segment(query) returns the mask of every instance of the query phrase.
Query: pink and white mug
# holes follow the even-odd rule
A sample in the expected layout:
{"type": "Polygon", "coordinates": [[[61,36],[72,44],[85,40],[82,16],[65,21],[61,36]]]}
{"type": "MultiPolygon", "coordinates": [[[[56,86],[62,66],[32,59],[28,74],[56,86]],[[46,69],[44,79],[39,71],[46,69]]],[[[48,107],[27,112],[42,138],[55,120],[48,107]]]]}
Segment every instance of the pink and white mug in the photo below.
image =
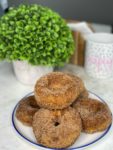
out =
{"type": "Polygon", "coordinates": [[[88,74],[93,77],[100,78],[108,78],[113,77],[113,34],[107,33],[94,33],[89,35],[88,35],[86,39],[86,45],[85,62],[85,69],[88,74]]]}

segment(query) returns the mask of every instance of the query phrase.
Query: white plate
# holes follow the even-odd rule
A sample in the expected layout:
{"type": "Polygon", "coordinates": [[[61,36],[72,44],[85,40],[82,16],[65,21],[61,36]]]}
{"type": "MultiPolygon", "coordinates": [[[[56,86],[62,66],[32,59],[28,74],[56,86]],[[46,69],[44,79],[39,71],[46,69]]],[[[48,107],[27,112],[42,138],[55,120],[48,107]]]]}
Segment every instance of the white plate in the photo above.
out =
{"type": "MultiPolygon", "coordinates": [[[[17,104],[14,109],[12,115],[12,124],[17,134],[24,140],[29,144],[30,144],[36,147],[37,149],[38,150],[52,150],[51,148],[47,148],[37,143],[31,127],[24,126],[20,121],[18,121],[15,115],[17,107],[18,107],[18,104],[17,104]]],[[[111,127],[111,124],[105,131],[97,133],[91,134],[81,133],[81,134],[77,141],[70,147],[64,150],[76,150],[89,147],[91,145],[97,142],[98,141],[102,140],[102,139],[109,131],[111,127]]],[[[91,92],[89,92],[89,97],[97,99],[102,102],[105,103],[105,101],[100,98],[100,97],[95,94],[91,92]]],[[[34,92],[32,92],[25,96],[26,97],[27,97],[34,94],[32,93],[34,92]]]]}

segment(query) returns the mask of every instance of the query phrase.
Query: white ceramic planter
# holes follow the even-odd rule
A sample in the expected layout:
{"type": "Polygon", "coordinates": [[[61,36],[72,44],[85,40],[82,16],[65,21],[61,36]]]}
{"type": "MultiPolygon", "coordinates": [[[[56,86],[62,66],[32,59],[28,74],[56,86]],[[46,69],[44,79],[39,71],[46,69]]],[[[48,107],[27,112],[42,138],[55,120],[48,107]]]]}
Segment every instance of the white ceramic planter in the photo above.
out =
{"type": "Polygon", "coordinates": [[[86,47],[85,64],[85,69],[88,74],[93,77],[98,78],[104,78],[102,79],[113,77],[113,34],[101,33],[95,33],[90,35],[89,35],[86,40],[87,40],[86,47]]]}
{"type": "Polygon", "coordinates": [[[15,74],[17,78],[21,83],[30,85],[34,85],[39,78],[44,75],[48,73],[53,71],[53,67],[43,66],[33,66],[29,64],[25,61],[14,61],[13,64],[15,74]]]}

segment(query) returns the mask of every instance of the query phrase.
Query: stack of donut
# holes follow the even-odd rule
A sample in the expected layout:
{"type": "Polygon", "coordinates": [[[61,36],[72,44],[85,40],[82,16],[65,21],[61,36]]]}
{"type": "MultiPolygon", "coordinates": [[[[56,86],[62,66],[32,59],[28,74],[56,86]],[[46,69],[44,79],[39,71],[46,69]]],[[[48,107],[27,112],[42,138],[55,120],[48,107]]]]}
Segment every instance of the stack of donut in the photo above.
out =
{"type": "Polygon", "coordinates": [[[38,80],[35,86],[34,92],[34,96],[31,96],[25,99],[21,100],[16,112],[17,117],[23,124],[27,125],[32,126],[34,134],[38,143],[42,144],[44,146],[51,148],[65,148],[71,145],[77,140],[80,135],[81,131],[84,132],[89,133],[93,133],[105,130],[111,123],[112,120],[111,113],[107,105],[98,101],[94,99],[88,98],[88,92],[85,87],[83,82],[79,77],[69,74],[67,74],[59,72],[54,72],[42,77],[38,80]]]}

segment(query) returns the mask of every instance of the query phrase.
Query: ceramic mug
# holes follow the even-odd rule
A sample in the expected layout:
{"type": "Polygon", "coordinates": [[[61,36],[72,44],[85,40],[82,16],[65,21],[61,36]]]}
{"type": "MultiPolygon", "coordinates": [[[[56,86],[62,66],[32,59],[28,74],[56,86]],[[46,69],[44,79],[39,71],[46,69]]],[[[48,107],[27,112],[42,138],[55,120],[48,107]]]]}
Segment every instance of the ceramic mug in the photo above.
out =
{"type": "Polygon", "coordinates": [[[107,33],[95,33],[88,35],[86,38],[86,45],[85,62],[85,69],[88,74],[93,77],[100,78],[108,78],[113,77],[113,34],[107,33]]]}

